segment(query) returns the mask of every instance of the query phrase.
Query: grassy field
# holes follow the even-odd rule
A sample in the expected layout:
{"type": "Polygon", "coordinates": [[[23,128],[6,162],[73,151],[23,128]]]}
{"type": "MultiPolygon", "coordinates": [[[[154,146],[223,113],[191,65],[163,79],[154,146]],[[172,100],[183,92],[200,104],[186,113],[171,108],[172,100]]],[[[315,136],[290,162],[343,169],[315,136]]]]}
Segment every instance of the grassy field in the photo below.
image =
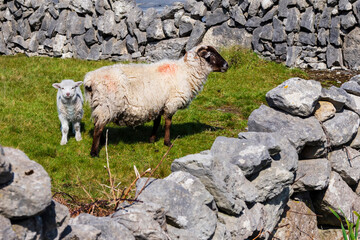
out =
{"type": "MultiPolygon", "coordinates": [[[[82,199],[88,198],[81,187],[83,187],[95,198],[103,197],[100,183],[108,184],[108,177],[103,165],[106,165],[105,148],[101,150],[99,158],[91,158],[89,153],[92,141],[93,124],[89,107],[85,105],[85,113],[82,123],[82,142],[76,142],[72,133],[67,145],[60,146],[61,133],[56,107],[56,90],[50,84],[66,79],[73,79],[77,81],[82,81],[85,73],[105,65],[115,64],[109,61],[83,61],[79,60],[38,57],[29,58],[22,55],[16,56],[0,56],[0,144],[20,149],[26,153],[31,159],[41,164],[51,176],[53,192],[64,192],[82,199]]],[[[235,48],[222,50],[222,54],[232,67],[225,73],[211,73],[204,89],[187,109],[178,111],[173,118],[173,124],[171,132],[174,145],[164,162],[155,173],[155,177],[164,177],[170,174],[170,164],[175,159],[190,154],[209,149],[217,136],[236,137],[239,132],[244,130],[247,124],[247,118],[251,112],[265,102],[265,93],[287,79],[293,76],[304,77],[304,73],[298,70],[291,70],[279,64],[262,60],[249,51],[235,48]]],[[[153,124],[148,123],[136,128],[119,127],[115,125],[108,125],[109,142],[108,149],[111,170],[122,188],[127,187],[135,177],[133,166],[135,165],[140,172],[156,166],[168,148],[163,145],[163,128],[158,134],[159,140],[153,144],[147,142],[153,124]]]]}

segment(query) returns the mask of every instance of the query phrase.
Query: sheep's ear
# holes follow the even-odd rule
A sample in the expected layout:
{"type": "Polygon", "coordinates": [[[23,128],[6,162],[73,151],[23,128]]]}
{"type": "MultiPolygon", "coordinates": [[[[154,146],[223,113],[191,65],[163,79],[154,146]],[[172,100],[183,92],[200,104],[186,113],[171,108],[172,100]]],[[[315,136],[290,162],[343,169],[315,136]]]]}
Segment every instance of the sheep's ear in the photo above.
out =
{"type": "Polygon", "coordinates": [[[81,81],[79,81],[75,83],[76,87],[78,87],[82,85],[84,83],[81,81]]]}
{"type": "Polygon", "coordinates": [[[208,59],[211,55],[211,51],[208,50],[207,47],[201,47],[197,52],[199,56],[205,59],[208,59]]]}
{"type": "Polygon", "coordinates": [[[60,89],[61,88],[59,83],[55,83],[51,85],[55,88],[58,89],[60,89]]]}

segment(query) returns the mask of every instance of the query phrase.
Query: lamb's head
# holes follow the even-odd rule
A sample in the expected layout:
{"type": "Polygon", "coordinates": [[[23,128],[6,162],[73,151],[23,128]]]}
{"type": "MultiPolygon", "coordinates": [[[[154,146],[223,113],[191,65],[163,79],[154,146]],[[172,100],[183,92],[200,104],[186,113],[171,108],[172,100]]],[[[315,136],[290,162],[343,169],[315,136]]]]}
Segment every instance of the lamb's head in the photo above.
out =
{"type": "Polygon", "coordinates": [[[76,88],[80,86],[82,83],[82,81],[76,82],[72,81],[74,80],[67,79],[65,80],[64,80],[60,83],[56,83],[52,84],[53,87],[59,90],[59,92],[63,100],[64,99],[69,100],[75,98],[76,96],[76,88]]]}
{"type": "Polygon", "coordinates": [[[187,53],[184,58],[184,61],[195,62],[199,60],[199,58],[202,63],[206,62],[206,67],[208,67],[210,72],[226,72],[228,68],[228,64],[224,58],[220,55],[214,47],[211,46],[207,46],[201,45],[192,49],[188,52],[187,53]]]}

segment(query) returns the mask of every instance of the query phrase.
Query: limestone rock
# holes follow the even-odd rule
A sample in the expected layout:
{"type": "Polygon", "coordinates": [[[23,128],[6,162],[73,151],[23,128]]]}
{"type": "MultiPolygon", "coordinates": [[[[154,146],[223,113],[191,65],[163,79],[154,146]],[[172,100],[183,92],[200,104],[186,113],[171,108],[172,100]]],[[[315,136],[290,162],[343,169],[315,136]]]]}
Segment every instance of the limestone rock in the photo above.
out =
{"type": "Polygon", "coordinates": [[[335,116],[336,110],[336,109],[332,103],[331,102],[323,101],[318,101],[318,103],[315,109],[315,111],[314,115],[319,121],[323,122],[335,116]]]}
{"type": "Polygon", "coordinates": [[[324,189],[328,186],[331,170],[330,162],[326,158],[315,159],[303,160],[299,161],[298,165],[298,169],[296,174],[296,178],[292,186],[295,192],[315,191],[324,189]]]}
{"type": "MultiPolygon", "coordinates": [[[[156,203],[164,207],[168,226],[167,225],[169,237],[176,239],[176,238],[185,239],[191,236],[197,239],[207,239],[214,234],[217,220],[215,213],[200,201],[194,197],[193,197],[191,193],[180,185],[172,181],[157,179],[148,184],[145,188],[143,192],[139,195],[138,200],[145,202],[151,202],[156,203]]],[[[137,190],[141,189],[145,183],[145,180],[137,184],[137,190]]]]}
{"type": "Polygon", "coordinates": [[[0,206],[0,214],[8,218],[21,218],[30,217],[40,213],[46,209],[46,207],[50,205],[51,201],[51,185],[50,178],[42,166],[28,158],[22,151],[15,149],[5,147],[4,152],[6,157],[11,164],[13,174],[13,181],[9,184],[0,188],[0,202],[2,203],[0,206]]]}
{"type": "MultiPolygon", "coordinates": [[[[318,120],[314,117],[305,118],[305,119],[287,114],[268,107],[262,104],[258,109],[253,111],[249,117],[248,122],[248,130],[256,132],[279,132],[282,136],[287,138],[299,152],[306,146],[311,146],[317,148],[319,152],[325,153],[325,146],[326,138],[322,128],[318,120]]],[[[323,154],[319,153],[319,157],[323,154]]]]}
{"type": "Polygon", "coordinates": [[[336,113],[334,117],[324,122],[323,125],[328,135],[330,141],[330,145],[334,147],[340,146],[347,143],[352,140],[355,136],[359,127],[360,120],[358,115],[353,112],[348,110],[344,110],[343,112],[336,113]]]}
{"type": "Polygon", "coordinates": [[[297,116],[306,117],[312,114],[314,110],[318,100],[321,94],[321,84],[313,80],[305,80],[298,78],[291,78],[281,84],[277,87],[269,91],[266,95],[266,99],[269,105],[269,106],[280,109],[297,116]],[[308,89],[304,92],[303,89],[308,89]]]}
{"type": "Polygon", "coordinates": [[[360,152],[356,150],[349,147],[345,147],[345,148],[337,150],[330,152],[328,159],[330,160],[332,170],[338,173],[342,178],[348,185],[353,186],[357,184],[359,182],[360,178],[360,152]]]}

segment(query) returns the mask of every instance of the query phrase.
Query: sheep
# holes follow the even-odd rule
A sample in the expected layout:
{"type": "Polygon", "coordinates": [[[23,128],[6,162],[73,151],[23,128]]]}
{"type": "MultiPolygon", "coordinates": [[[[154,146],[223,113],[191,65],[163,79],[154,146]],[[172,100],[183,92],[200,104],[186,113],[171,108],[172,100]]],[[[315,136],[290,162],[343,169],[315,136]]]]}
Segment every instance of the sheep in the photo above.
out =
{"type": "Polygon", "coordinates": [[[84,78],[85,98],[90,104],[92,111],[92,117],[94,121],[94,128],[93,141],[90,154],[94,157],[99,155],[99,146],[100,138],[105,126],[110,122],[114,122],[119,125],[134,126],[140,125],[149,121],[154,121],[153,127],[149,142],[153,143],[156,139],[156,135],[161,119],[162,114],[165,119],[165,130],[164,143],[167,147],[171,145],[170,136],[170,129],[172,117],[178,109],[182,109],[188,106],[195,97],[202,89],[210,72],[225,72],[228,68],[228,64],[218,52],[211,46],[198,46],[187,52],[184,57],[178,60],[163,60],[155,63],[147,64],[117,64],[103,67],[87,73],[84,78]]]}
{"type": "Polygon", "coordinates": [[[75,137],[76,141],[82,140],[80,129],[80,122],[83,116],[84,111],[83,110],[83,104],[84,100],[79,86],[83,83],[82,81],[76,82],[70,79],[66,79],[59,83],[55,83],[51,85],[55,88],[58,89],[57,94],[57,104],[58,116],[61,123],[61,127],[62,137],[60,144],[65,145],[68,141],[67,139],[69,128],[70,121],[73,126],[73,130],[75,130],[75,137]]]}

